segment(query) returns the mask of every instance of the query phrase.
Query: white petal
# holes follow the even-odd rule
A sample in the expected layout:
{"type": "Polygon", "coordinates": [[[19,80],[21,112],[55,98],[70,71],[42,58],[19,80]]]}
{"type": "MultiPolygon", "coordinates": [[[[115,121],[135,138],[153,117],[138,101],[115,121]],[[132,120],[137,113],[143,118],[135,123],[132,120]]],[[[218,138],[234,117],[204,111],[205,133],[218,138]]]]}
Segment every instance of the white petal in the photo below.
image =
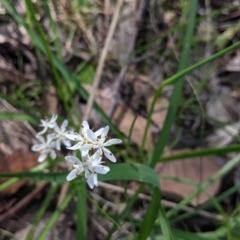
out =
{"type": "Polygon", "coordinates": [[[58,115],[53,115],[50,120],[49,123],[49,128],[54,128],[56,124],[56,121],[58,117],[58,115]]]}
{"type": "Polygon", "coordinates": [[[93,174],[93,181],[95,186],[98,186],[98,183],[97,174],[93,174]]]}
{"type": "Polygon", "coordinates": [[[50,118],[50,122],[55,122],[57,120],[58,116],[59,115],[52,115],[51,120],[50,118]]]}
{"type": "Polygon", "coordinates": [[[47,153],[42,153],[38,158],[38,162],[43,162],[47,157],[47,153]]]}
{"type": "Polygon", "coordinates": [[[37,140],[41,142],[41,143],[45,143],[45,139],[41,136],[40,135],[36,135],[37,140]]]}
{"type": "Polygon", "coordinates": [[[55,122],[51,122],[48,124],[48,128],[53,129],[51,128],[56,128],[54,127],[58,124],[55,122]]]}
{"type": "Polygon", "coordinates": [[[88,137],[93,141],[96,142],[97,141],[97,137],[94,132],[90,129],[88,129],[87,132],[88,137]]]}
{"type": "Polygon", "coordinates": [[[97,146],[92,144],[87,144],[83,145],[80,147],[78,148],[82,151],[88,151],[92,149],[97,148],[97,146]]]}
{"type": "Polygon", "coordinates": [[[42,119],[40,120],[41,122],[40,126],[45,126],[47,123],[48,122],[42,119]]]}
{"type": "Polygon", "coordinates": [[[103,130],[101,134],[101,138],[107,139],[106,138],[109,131],[109,126],[106,126],[103,130]]]}
{"type": "Polygon", "coordinates": [[[80,142],[75,145],[71,147],[67,147],[67,149],[74,150],[80,149],[81,146],[82,148],[82,143],[80,142]]]}
{"type": "Polygon", "coordinates": [[[56,142],[56,149],[60,151],[61,149],[60,145],[62,144],[60,144],[61,140],[62,139],[57,139],[56,142]]]}
{"type": "Polygon", "coordinates": [[[38,151],[43,150],[44,146],[41,144],[36,144],[32,146],[31,150],[34,151],[38,151]]]}
{"type": "Polygon", "coordinates": [[[56,158],[56,152],[53,150],[51,150],[50,153],[51,158],[54,159],[56,158]]]}
{"type": "Polygon", "coordinates": [[[89,125],[87,121],[83,121],[82,124],[82,126],[85,130],[85,132],[88,128],[89,130],[89,125]]]}
{"type": "Polygon", "coordinates": [[[64,139],[62,140],[64,144],[66,147],[70,147],[71,145],[71,144],[70,140],[66,139],[64,139]]]}
{"type": "Polygon", "coordinates": [[[122,142],[122,140],[120,139],[111,139],[109,140],[103,144],[105,146],[109,146],[117,144],[121,144],[122,142]]]}
{"type": "Polygon", "coordinates": [[[101,129],[98,129],[95,133],[96,136],[100,136],[101,135],[104,128],[99,128],[101,129]]]}
{"type": "Polygon", "coordinates": [[[78,173],[78,169],[73,169],[68,175],[66,179],[68,181],[70,181],[77,177],[78,173]]]}
{"type": "Polygon", "coordinates": [[[89,153],[85,154],[82,152],[81,151],[82,157],[82,161],[85,162],[90,158],[89,154],[87,154],[89,153]]]}
{"type": "Polygon", "coordinates": [[[55,125],[54,130],[56,133],[60,134],[61,133],[60,129],[58,125],[55,125]]]}
{"type": "Polygon", "coordinates": [[[74,141],[82,141],[83,140],[82,136],[75,132],[71,131],[68,132],[64,134],[66,138],[67,138],[74,141]]]}
{"type": "Polygon", "coordinates": [[[77,157],[73,156],[66,156],[65,159],[66,160],[69,162],[74,164],[81,163],[79,159],[77,157]]]}
{"type": "Polygon", "coordinates": [[[87,182],[89,187],[92,189],[94,188],[94,181],[92,173],[91,175],[90,173],[87,177],[87,182]]]}
{"type": "Polygon", "coordinates": [[[101,149],[98,149],[91,157],[93,167],[94,166],[98,165],[101,161],[102,157],[102,153],[101,149]]]}
{"type": "Polygon", "coordinates": [[[95,172],[101,174],[105,174],[110,171],[110,168],[106,166],[98,165],[100,166],[97,166],[94,168],[95,172]]]}
{"type": "Polygon", "coordinates": [[[48,145],[56,136],[55,133],[50,133],[52,134],[48,134],[47,137],[47,141],[48,145]]]}
{"type": "Polygon", "coordinates": [[[62,124],[61,126],[61,130],[64,131],[65,131],[66,127],[67,129],[68,124],[68,120],[66,119],[65,119],[62,124]]]}
{"type": "Polygon", "coordinates": [[[114,162],[116,162],[116,158],[115,157],[109,149],[105,148],[103,148],[104,155],[111,161],[114,162]]]}
{"type": "Polygon", "coordinates": [[[88,155],[89,151],[90,150],[81,150],[82,156],[88,155]]]}

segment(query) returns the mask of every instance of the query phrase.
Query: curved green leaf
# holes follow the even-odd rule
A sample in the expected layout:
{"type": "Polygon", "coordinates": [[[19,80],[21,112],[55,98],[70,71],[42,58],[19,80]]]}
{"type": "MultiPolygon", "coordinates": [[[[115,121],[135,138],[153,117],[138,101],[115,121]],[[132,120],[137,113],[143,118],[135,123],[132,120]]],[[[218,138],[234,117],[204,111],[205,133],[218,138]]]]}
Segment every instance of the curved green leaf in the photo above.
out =
{"type": "MultiPolygon", "coordinates": [[[[143,182],[148,184],[159,189],[160,189],[159,179],[156,173],[149,167],[145,165],[140,164],[122,163],[118,163],[120,164],[115,164],[107,165],[110,167],[110,171],[108,174],[102,175],[98,175],[98,179],[101,181],[127,180],[133,180],[143,182]]],[[[37,180],[42,180],[48,182],[53,182],[62,183],[66,182],[66,177],[68,173],[69,172],[54,173],[32,172],[19,172],[17,173],[0,173],[0,177],[8,178],[12,177],[16,177],[21,179],[26,178],[37,180]]]]}
{"type": "MultiPolygon", "coordinates": [[[[160,199],[161,199],[160,187],[159,178],[152,168],[145,165],[139,164],[120,163],[118,164],[113,164],[109,165],[111,170],[108,174],[104,175],[98,175],[100,181],[105,181],[128,180],[139,181],[149,185],[153,187],[152,195],[152,199],[148,209],[146,213],[137,239],[143,240],[148,237],[154,225],[155,220],[158,213],[158,209],[161,209],[162,221],[165,226],[169,226],[167,218],[165,217],[165,213],[161,205],[160,199]]],[[[66,182],[66,177],[69,172],[57,173],[53,173],[31,172],[22,172],[18,173],[0,173],[0,177],[7,177],[28,178],[37,180],[41,180],[49,182],[56,182],[61,183],[66,182]]],[[[79,178],[80,181],[84,178],[79,178]]],[[[169,232],[171,227],[168,227],[169,232]]]]}
{"type": "Polygon", "coordinates": [[[23,121],[27,121],[33,124],[37,124],[39,123],[39,119],[33,116],[26,114],[21,113],[7,112],[0,112],[0,120],[6,120],[23,121]]]}

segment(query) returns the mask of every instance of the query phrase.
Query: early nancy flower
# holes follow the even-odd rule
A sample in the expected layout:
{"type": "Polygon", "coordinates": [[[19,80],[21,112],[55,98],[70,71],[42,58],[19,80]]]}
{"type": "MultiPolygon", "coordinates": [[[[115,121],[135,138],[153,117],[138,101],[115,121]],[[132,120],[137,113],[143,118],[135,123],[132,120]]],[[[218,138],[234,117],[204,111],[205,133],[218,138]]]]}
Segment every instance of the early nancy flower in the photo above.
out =
{"type": "Polygon", "coordinates": [[[97,148],[100,153],[103,153],[107,158],[113,162],[116,162],[116,158],[115,157],[110,150],[105,147],[109,146],[122,143],[122,140],[118,139],[111,139],[106,142],[105,141],[107,138],[107,134],[109,130],[109,126],[106,126],[102,131],[101,135],[99,138],[92,130],[88,129],[87,132],[87,133],[92,142],[92,143],[85,144],[79,148],[82,151],[86,151],[91,149],[95,149],[97,148]]]}
{"type": "MultiPolygon", "coordinates": [[[[76,150],[78,149],[85,144],[92,143],[91,137],[90,139],[87,133],[89,129],[90,131],[89,125],[87,121],[83,121],[82,126],[82,135],[79,134],[75,132],[71,131],[65,133],[65,137],[73,141],[78,141],[78,143],[70,147],[66,147],[71,150],[76,150]]],[[[96,137],[97,136],[100,136],[103,130],[103,128],[101,128],[95,132],[96,137]]],[[[83,153],[85,156],[88,152],[88,150],[83,151],[83,153]]]]}
{"type": "Polygon", "coordinates": [[[98,174],[105,174],[110,170],[109,167],[101,165],[101,158],[96,154],[92,155],[91,158],[88,154],[84,156],[82,156],[82,161],[80,161],[77,157],[71,156],[69,156],[65,157],[66,160],[73,164],[74,169],[69,173],[67,177],[67,181],[71,181],[72,180],[82,173],[84,173],[86,179],[88,184],[91,189],[95,186],[98,186],[97,175],[98,174]]]}
{"type": "Polygon", "coordinates": [[[47,135],[47,142],[42,136],[38,135],[36,137],[40,143],[38,144],[33,145],[31,149],[33,150],[31,151],[39,152],[41,153],[39,157],[38,158],[38,162],[43,162],[47,157],[49,153],[52,159],[54,159],[56,158],[56,153],[54,149],[55,147],[55,142],[53,141],[54,137],[54,134],[51,134],[47,135]]]}
{"type": "Polygon", "coordinates": [[[47,120],[45,120],[41,119],[41,123],[40,126],[43,127],[43,130],[38,133],[38,135],[41,135],[45,133],[48,129],[49,128],[51,129],[55,127],[57,118],[58,118],[58,115],[53,115],[49,121],[47,120]]]}
{"type": "Polygon", "coordinates": [[[56,149],[59,150],[60,150],[61,142],[63,142],[63,143],[66,147],[70,147],[71,145],[70,141],[65,137],[66,131],[66,129],[68,125],[68,120],[64,120],[64,121],[59,129],[59,126],[56,124],[54,128],[54,129],[56,133],[55,135],[56,141],[56,149]]]}

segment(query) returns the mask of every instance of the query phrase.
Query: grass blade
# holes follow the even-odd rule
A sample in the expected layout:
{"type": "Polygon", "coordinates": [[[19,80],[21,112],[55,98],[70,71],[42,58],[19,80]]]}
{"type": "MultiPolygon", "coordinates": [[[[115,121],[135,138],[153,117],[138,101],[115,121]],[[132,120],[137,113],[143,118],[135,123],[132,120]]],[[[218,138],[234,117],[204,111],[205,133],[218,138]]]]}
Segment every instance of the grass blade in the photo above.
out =
{"type": "Polygon", "coordinates": [[[30,229],[26,238],[26,240],[30,240],[34,239],[34,234],[35,228],[43,216],[48,206],[59,186],[55,184],[56,185],[52,185],[49,190],[46,197],[43,202],[34,219],[32,225],[31,229],[30,229]]]}
{"type": "Polygon", "coordinates": [[[77,209],[76,213],[77,223],[77,239],[81,239],[83,240],[87,239],[87,204],[86,199],[87,201],[86,183],[82,181],[80,184],[78,184],[75,186],[77,198],[77,209]]]}
{"type": "Polygon", "coordinates": [[[165,157],[161,157],[159,160],[159,162],[167,162],[175,160],[184,160],[190,158],[207,156],[212,155],[217,155],[229,153],[234,152],[239,152],[240,150],[240,145],[238,144],[234,145],[228,146],[227,147],[217,148],[213,148],[197,150],[187,152],[170,156],[165,157]]]}
{"type": "Polygon", "coordinates": [[[71,200],[74,195],[74,191],[71,191],[66,197],[61,204],[53,213],[50,218],[47,222],[45,226],[42,230],[38,237],[37,236],[36,240],[45,240],[48,233],[53,227],[56,222],[59,218],[60,215],[68,205],[69,204],[71,200]]]}
{"type": "MultiPolygon", "coordinates": [[[[162,154],[165,146],[166,146],[172,124],[175,118],[176,113],[179,105],[179,101],[180,99],[184,80],[182,75],[182,78],[178,78],[178,80],[175,84],[170,101],[168,110],[166,118],[164,124],[163,128],[159,136],[157,141],[156,146],[151,159],[150,164],[151,167],[154,167],[157,162],[159,158],[162,154]]],[[[192,0],[189,9],[190,12],[188,20],[187,29],[184,41],[183,51],[182,52],[178,70],[178,72],[179,72],[187,67],[190,52],[191,44],[195,26],[197,7],[198,1],[196,0],[192,0]]]]}
{"type": "Polygon", "coordinates": [[[0,120],[5,120],[22,121],[27,121],[31,123],[37,125],[35,124],[39,124],[39,118],[26,114],[22,113],[6,112],[0,112],[0,120]]]}

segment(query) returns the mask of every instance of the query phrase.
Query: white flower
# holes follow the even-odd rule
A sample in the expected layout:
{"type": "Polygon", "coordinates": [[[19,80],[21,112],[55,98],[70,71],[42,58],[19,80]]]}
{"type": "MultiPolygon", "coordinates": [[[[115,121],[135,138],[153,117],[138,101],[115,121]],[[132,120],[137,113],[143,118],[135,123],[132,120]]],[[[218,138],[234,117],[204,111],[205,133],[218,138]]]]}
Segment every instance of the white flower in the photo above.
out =
{"type": "Polygon", "coordinates": [[[61,126],[61,127],[60,129],[58,125],[55,125],[54,129],[56,133],[55,135],[56,141],[56,149],[59,150],[60,150],[61,142],[63,142],[63,143],[66,147],[70,147],[71,145],[70,141],[65,137],[66,129],[68,124],[68,120],[64,120],[61,126]]]}
{"type": "Polygon", "coordinates": [[[101,165],[101,156],[100,156],[96,153],[90,157],[88,154],[84,156],[82,156],[82,161],[81,161],[76,157],[72,156],[68,156],[64,158],[73,164],[74,169],[69,173],[67,177],[67,181],[71,181],[72,180],[82,173],[84,173],[86,180],[88,184],[91,189],[95,186],[98,186],[97,175],[97,173],[101,174],[105,174],[110,170],[109,167],[101,165]]]}
{"type": "Polygon", "coordinates": [[[106,166],[101,165],[101,154],[99,158],[95,156],[94,155],[99,153],[96,152],[92,157],[93,158],[92,163],[92,164],[89,169],[90,169],[91,172],[88,172],[86,178],[88,184],[91,189],[95,188],[94,187],[94,186],[98,186],[97,172],[99,174],[105,174],[110,171],[110,168],[106,166]]]}
{"type": "Polygon", "coordinates": [[[57,118],[58,118],[58,115],[53,115],[49,121],[47,120],[45,120],[41,119],[41,123],[40,126],[43,127],[43,130],[38,133],[37,135],[41,135],[45,133],[48,129],[49,128],[51,129],[55,127],[57,118]]]}
{"type": "Polygon", "coordinates": [[[35,137],[39,140],[40,144],[36,144],[31,147],[32,151],[39,152],[41,152],[40,156],[38,158],[38,162],[43,162],[47,157],[49,153],[52,159],[54,159],[56,158],[56,153],[53,148],[55,147],[55,142],[53,141],[54,137],[54,134],[51,134],[47,135],[47,141],[45,141],[45,140],[42,136],[38,135],[35,137]]]}
{"type": "MultiPolygon", "coordinates": [[[[65,135],[65,137],[69,139],[74,141],[78,141],[78,143],[70,147],[66,147],[71,150],[76,150],[78,149],[85,144],[92,143],[91,137],[90,139],[87,133],[89,129],[90,131],[89,125],[87,121],[83,121],[82,126],[82,135],[79,134],[75,132],[71,131],[67,132],[65,135]]],[[[101,128],[95,132],[95,135],[99,137],[103,130],[103,129],[104,128],[101,128]]],[[[88,152],[88,150],[83,151],[83,153],[85,156],[88,152]]]]}
{"type": "Polygon", "coordinates": [[[88,151],[91,149],[98,149],[98,153],[100,154],[104,154],[107,158],[113,162],[116,162],[116,158],[115,157],[110,150],[105,147],[113,145],[115,144],[119,144],[122,143],[122,140],[118,139],[111,139],[106,142],[105,141],[107,138],[107,134],[109,130],[109,126],[107,126],[102,130],[100,138],[95,134],[92,130],[88,129],[87,132],[88,137],[90,138],[92,143],[84,144],[84,145],[79,147],[80,150],[83,151],[88,151]]]}

